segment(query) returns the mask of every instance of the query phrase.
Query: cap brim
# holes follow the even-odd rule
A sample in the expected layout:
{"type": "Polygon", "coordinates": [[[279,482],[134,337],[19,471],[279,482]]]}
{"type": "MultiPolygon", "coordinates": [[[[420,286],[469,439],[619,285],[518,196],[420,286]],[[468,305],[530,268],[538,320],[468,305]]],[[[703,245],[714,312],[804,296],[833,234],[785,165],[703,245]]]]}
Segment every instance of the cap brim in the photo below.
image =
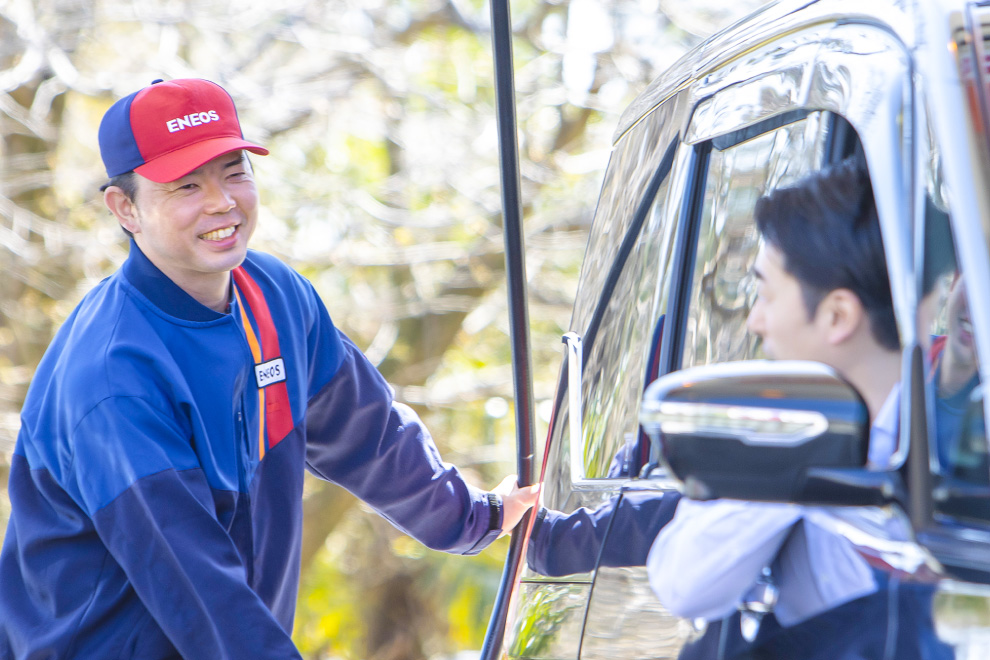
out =
{"type": "Polygon", "coordinates": [[[259,155],[267,155],[270,151],[260,146],[236,137],[218,137],[191,144],[163,155],[135,168],[137,173],[155,182],[164,183],[179,179],[213,159],[226,153],[243,149],[259,155]]]}

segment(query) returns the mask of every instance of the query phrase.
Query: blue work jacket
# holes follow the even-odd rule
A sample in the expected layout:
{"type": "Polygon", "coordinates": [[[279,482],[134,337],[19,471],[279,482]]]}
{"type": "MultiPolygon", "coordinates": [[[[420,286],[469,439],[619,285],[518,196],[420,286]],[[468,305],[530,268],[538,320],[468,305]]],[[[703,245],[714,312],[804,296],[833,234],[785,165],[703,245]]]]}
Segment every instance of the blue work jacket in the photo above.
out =
{"type": "Polygon", "coordinates": [[[500,500],[466,484],[456,469],[442,462],[435,445],[414,412],[393,400],[393,391],[360,351],[336,329],[310,282],[273,257],[253,251],[233,274],[230,313],[218,313],[198,303],[159,271],[132,242],[130,256],[121,269],[90,291],[62,326],[38,368],[27,396],[8,483],[12,509],[0,562],[0,658],[200,659],[299,658],[290,638],[299,580],[304,470],[345,487],[398,527],[432,548],[463,554],[477,553],[500,534],[500,500]]]}

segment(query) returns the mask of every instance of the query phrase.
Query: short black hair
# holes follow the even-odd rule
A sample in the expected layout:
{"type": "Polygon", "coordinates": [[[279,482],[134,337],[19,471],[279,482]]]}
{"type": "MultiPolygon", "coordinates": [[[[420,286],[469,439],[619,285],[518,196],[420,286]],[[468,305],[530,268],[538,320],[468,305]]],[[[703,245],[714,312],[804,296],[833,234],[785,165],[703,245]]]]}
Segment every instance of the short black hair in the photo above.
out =
{"type": "MultiPolygon", "coordinates": [[[[100,191],[103,192],[108,188],[112,186],[120,188],[132,203],[136,203],[137,189],[138,185],[136,172],[132,170],[125,173],[111,177],[108,182],[100,187],[100,191]]],[[[121,225],[121,229],[129,238],[133,238],[133,234],[121,225]]]]}
{"type": "Polygon", "coordinates": [[[756,224],[763,238],[783,254],[785,270],[798,280],[809,319],[813,315],[822,299],[831,291],[841,288],[850,290],[858,297],[867,313],[874,339],[887,350],[898,350],[900,345],[880,227],[870,177],[859,159],[848,159],[807,176],[794,185],[774,190],[757,200],[755,211],[756,224]]]}

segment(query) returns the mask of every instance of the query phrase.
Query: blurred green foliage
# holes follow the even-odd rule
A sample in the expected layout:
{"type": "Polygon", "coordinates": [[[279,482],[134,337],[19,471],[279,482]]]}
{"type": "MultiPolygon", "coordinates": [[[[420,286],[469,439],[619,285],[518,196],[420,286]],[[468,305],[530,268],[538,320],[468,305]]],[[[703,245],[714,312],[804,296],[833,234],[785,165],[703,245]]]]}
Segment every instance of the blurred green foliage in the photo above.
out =
{"type": "Polygon", "coordinates": [[[584,616],[589,585],[573,584],[543,584],[522,585],[522,589],[531,589],[517,619],[517,630],[513,636],[514,643],[506,651],[508,658],[549,658],[576,657],[581,623],[584,616]]]}

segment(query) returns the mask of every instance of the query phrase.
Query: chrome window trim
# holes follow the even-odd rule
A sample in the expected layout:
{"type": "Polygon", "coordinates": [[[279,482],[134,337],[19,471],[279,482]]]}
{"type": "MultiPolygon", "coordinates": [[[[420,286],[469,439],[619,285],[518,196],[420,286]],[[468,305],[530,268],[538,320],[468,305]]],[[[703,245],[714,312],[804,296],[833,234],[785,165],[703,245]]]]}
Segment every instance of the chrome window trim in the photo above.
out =
{"type": "Polygon", "coordinates": [[[802,62],[779,53],[776,48],[769,48],[765,55],[780,58],[783,67],[766,71],[766,62],[758,57],[742,62],[753,72],[743,82],[730,84],[698,101],[684,140],[692,144],[704,142],[789,112],[804,110],[824,110],[843,116],[856,130],[865,152],[872,179],[884,239],[895,310],[905,346],[916,340],[914,317],[917,298],[914,288],[903,283],[913,281],[912,242],[905,226],[910,216],[910,201],[906,195],[913,177],[912,140],[911,83],[913,67],[906,47],[890,31],[878,26],[848,20],[836,26],[816,26],[788,38],[803,48],[807,43],[823,41],[814,59],[802,62]],[[720,111],[719,103],[726,93],[747,95],[759,101],[734,113],[720,111]],[[844,51],[842,46],[859,38],[858,31],[874,32],[873,50],[865,55],[844,51]],[[884,69],[904,70],[905,76],[875,75],[871,82],[886,84],[886,89],[863,84],[863,79],[873,73],[882,74],[884,69]],[[780,95],[776,89],[782,80],[790,84],[785,93],[780,95]],[[871,70],[862,66],[864,57],[870,57],[871,70]],[[878,159],[888,154],[901,154],[889,161],[878,159]],[[768,94],[778,102],[762,105],[768,94]],[[901,117],[901,122],[886,121],[891,117],[901,117]]]}
{"type": "Polygon", "coordinates": [[[621,478],[589,478],[573,484],[574,491],[583,493],[612,492],[618,493],[632,477],[623,477],[621,478]]]}
{"type": "Polygon", "coordinates": [[[787,34],[817,25],[847,22],[871,23],[888,30],[910,47],[915,45],[916,20],[911,3],[900,0],[871,0],[867,3],[857,0],[785,0],[769,5],[737,23],[721,33],[714,35],[676,62],[654,81],[635,99],[621,116],[614,135],[614,143],[618,141],[654,109],[671,96],[700,83],[707,84],[718,79],[717,70],[725,69],[735,60],[787,34]]]}
{"type": "Polygon", "coordinates": [[[718,404],[687,402],[662,402],[647,407],[640,416],[644,423],[657,426],[662,433],[675,433],[711,437],[724,437],[726,433],[732,433],[742,444],[772,447],[793,447],[805,444],[829,430],[830,425],[825,415],[817,411],[792,410],[765,406],[718,404]]]}
{"type": "Polygon", "coordinates": [[[572,331],[564,334],[562,339],[565,346],[567,370],[568,412],[568,423],[569,455],[572,481],[584,479],[584,440],[582,431],[584,418],[583,411],[583,360],[582,339],[580,335],[572,331]]]}

